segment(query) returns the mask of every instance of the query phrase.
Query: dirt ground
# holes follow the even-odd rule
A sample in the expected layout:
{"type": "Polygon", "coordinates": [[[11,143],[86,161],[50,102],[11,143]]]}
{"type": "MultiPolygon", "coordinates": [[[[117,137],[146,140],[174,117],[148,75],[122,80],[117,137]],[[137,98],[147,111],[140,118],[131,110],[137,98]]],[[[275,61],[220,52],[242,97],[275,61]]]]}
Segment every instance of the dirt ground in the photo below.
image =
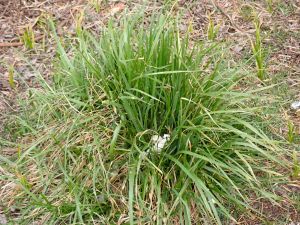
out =
{"type": "MultiPolygon", "coordinates": [[[[94,0],[0,0],[0,134],[5,135],[3,125],[8,117],[18,113],[18,99],[26,98],[28,88],[40,88],[37,81],[39,72],[43,78],[51,82],[52,63],[55,56],[55,44],[46,20],[52,18],[56,23],[58,36],[72,36],[75,32],[77,25],[97,32],[109,17],[119,17],[126,8],[132,8],[142,4],[137,1],[107,1],[97,5],[94,0]],[[33,49],[27,48],[22,40],[26,31],[33,31],[35,45],[33,49]]],[[[233,42],[232,54],[239,59],[251,52],[249,38],[253,37],[254,29],[252,18],[253,12],[257,13],[262,23],[263,43],[268,50],[267,63],[267,71],[270,77],[284,77],[289,95],[281,110],[284,120],[292,120],[295,126],[295,133],[300,134],[300,115],[289,110],[290,102],[300,100],[300,0],[275,0],[271,1],[263,0],[256,1],[236,0],[206,0],[196,1],[180,0],[174,6],[176,11],[185,12],[183,17],[193,25],[195,39],[206,39],[207,24],[212,20],[221,27],[217,39],[233,42]]],[[[269,203],[259,202],[253,203],[261,210],[269,212],[270,218],[282,217],[287,216],[291,221],[300,223],[300,209],[293,206],[288,202],[282,202],[289,207],[274,206],[269,203]]],[[[279,191],[283,197],[292,193],[300,194],[300,181],[294,181],[289,185],[282,187],[279,191]]],[[[241,224],[257,224],[256,219],[246,218],[241,215],[241,224]]],[[[150,11],[162,4],[158,3],[148,7],[150,11]]],[[[287,125],[280,128],[282,134],[287,133],[287,125]]],[[[1,214],[0,207],[0,225],[5,219],[1,214]]]]}

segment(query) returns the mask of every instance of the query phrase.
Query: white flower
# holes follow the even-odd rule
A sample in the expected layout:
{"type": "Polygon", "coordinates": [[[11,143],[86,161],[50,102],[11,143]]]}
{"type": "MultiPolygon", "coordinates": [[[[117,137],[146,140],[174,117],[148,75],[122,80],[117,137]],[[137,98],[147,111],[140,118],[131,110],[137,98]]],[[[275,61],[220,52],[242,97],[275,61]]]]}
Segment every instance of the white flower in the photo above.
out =
{"type": "Polygon", "coordinates": [[[291,109],[296,110],[300,109],[300,101],[296,101],[291,104],[291,109]]]}
{"type": "Polygon", "coordinates": [[[164,134],[163,136],[153,135],[151,138],[151,142],[153,145],[153,150],[156,152],[160,153],[164,147],[167,141],[170,139],[170,135],[168,134],[164,134]]]}

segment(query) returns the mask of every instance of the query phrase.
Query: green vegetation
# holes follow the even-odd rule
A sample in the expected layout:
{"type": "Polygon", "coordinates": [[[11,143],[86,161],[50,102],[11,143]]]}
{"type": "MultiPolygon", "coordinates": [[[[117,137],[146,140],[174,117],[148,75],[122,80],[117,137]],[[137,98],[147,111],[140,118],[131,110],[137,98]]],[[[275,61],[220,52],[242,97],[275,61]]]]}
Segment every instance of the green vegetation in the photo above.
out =
{"type": "Polygon", "coordinates": [[[29,49],[33,49],[35,45],[35,40],[34,33],[31,26],[27,26],[24,33],[21,38],[22,42],[24,43],[25,47],[29,49]]]}
{"type": "Polygon", "coordinates": [[[15,73],[13,65],[10,65],[8,70],[9,76],[8,78],[9,84],[11,88],[15,88],[14,75],[15,73]]]}
{"type": "Polygon", "coordinates": [[[300,164],[297,156],[297,152],[295,150],[293,153],[293,171],[292,178],[296,179],[299,178],[300,172],[300,164]]]}
{"type": "Polygon", "coordinates": [[[215,40],[217,36],[219,31],[220,25],[215,26],[215,25],[211,18],[209,16],[209,21],[207,31],[207,36],[208,40],[212,40],[211,41],[215,40]]]}
{"type": "MultiPolygon", "coordinates": [[[[284,160],[280,142],[269,138],[262,123],[263,107],[254,102],[263,98],[258,94],[266,89],[243,91],[236,87],[247,79],[240,68],[230,68],[222,56],[226,50],[221,44],[201,42],[191,44],[188,32],[182,37],[178,30],[178,21],[155,14],[145,27],[143,18],[126,18],[119,22],[118,29],[112,20],[103,30],[99,38],[83,30],[79,31],[75,45],[63,48],[57,36],[59,63],[52,86],[42,81],[43,90],[31,90],[30,97],[23,107],[22,114],[14,119],[15,123],[7,128],[7,132],[14,134],[16,144],[2,142],[19,150],[10,158],[3,158],[7,172],[2,178],[16,183],[16,194],[7,197],[4,202],[12,201],[21,214],[21,222],[29,224],[39,220],[46,224],[64,223],[69,224],[115,224],[119,223],[142,224],[220,224],[235,220],[235,212],[241,212],[263,216],[250,205],[250,194],[276,202],[276,198],[261,179],[268,177],[269,185],[273,179],[286,179],[276,172],[278,168],[289,168],[289,164],[284,160]],[[154,150],[152,139],[153,135],[162,136],[169,133],[170,139],[160,153],[154,150]],[[21,136],[26,139],[16,139],[21,136]]],[[[257,39],[253,46],[258,61],[262,59],[258,26],[257,39]]],[[[260,66],[258,72],[259,79],[264,79],[264,68],[260,66]]],[[[212,32],[215,38],[215,27],[212,32]]]]}
{"type": "Polygon", "coordinates": [[[288,121],[288,136],[287,138],[290,143],[292,143],[294,141],[295,137],[295,127],[292,121],[288,121]]]}
{"type": "Polygon", "coordinates": [[[260,28],[261,25],[259,19],[256,19],[254,23],[255,27],[255,40],[253,43],[251,40],[252,49],[256,62],[257,72],[257,76],[260,80],[264,80],[266,78],[265,61],[264,53],[261,39],[260,28]]]}
{"type": "Polygon", "coordinates": [[[273,4],[274,4],[273,0],[265,0],[267,5],[267,9],[269,13],[273,13],[274,9],[273,8],[273,4]]]}
{"type": "Polygon", "coordinates": [[[99,13],[102,6],[100,5],[102,4],[104,4],[102,3],[107,1],[97,0],[89,0],[89,4],[91,4],[95,9],[97,13],[99,13]]]}
{"type": "Polygon", "coordinates": [[[240,14],[242,18],[246,21],[252,21],[254,17],[255,13],[253,8],[250,5],[246,4],[244,5],[242,5],[240,9],[240,14]]]}
{"type": "Polygon", "coordinates": [[[296,7],[294,6],[293,2],[291,2],[279,1],[276,6],[278,12],[285,16],[288,16],[292,14],[296,11],[296,7]]]}

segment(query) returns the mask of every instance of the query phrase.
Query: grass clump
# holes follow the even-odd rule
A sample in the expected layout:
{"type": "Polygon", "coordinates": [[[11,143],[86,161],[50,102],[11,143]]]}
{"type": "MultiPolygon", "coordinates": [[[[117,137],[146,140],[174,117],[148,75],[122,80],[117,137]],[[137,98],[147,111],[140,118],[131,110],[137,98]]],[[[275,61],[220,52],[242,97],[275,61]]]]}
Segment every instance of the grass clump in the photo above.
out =
{"type": "Polygon", "coordinates": [[[285,167],[287,163],[278,160],[282,152],[277,142],[269,138],[260,126],[260,107],[250,108],[251,101],[256,99],[254,90],[250,93],[239,92],[237,86],[243,77],[239,69],[231,68],[221,60],[224,49],[216,44],[190,43],[188,35],[179,34],[176,21],[160,16],[145,26],[143,18],[127,19],[122,20],[118,27],[111,21],[98,38],[86,32],[81,32],[77,40],[78,44],[70,49],[72,57],[68,56],[62,45],[58,42],[58,50],[60,65],[54,80],[54,87],[46,86],[43,92],[34,92],[29,101],[31,108],[20,118],[23,135],[28,138],[17,155],[5,160],[8,173],[3,178],[18,185],[14,199],[14,204],[22,213],[22,220],[26,222],[40,220],[49,223],[88,224],[96,223],[183,224],[221,224],[235,219],[232,210],[255,212],[249,204],[248,193],[274,200],[273,194],[267,192],[260,181],[261,177],[280,175],[274,171],[277,165],[285,167]],[[162,136],[166,134],[171,135],[161,152],[156,151],[151,140],[156,135],[162,136]]]}

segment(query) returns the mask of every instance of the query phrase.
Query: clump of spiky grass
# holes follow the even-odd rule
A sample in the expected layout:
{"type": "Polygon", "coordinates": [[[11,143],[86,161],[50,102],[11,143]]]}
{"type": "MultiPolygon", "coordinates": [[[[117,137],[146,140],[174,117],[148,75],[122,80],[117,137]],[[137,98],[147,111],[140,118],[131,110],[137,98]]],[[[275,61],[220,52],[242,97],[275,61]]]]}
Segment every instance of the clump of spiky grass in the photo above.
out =
{"type": "Polygon", "coordinates": [[[14,199],[27,221],[40,219],[50,222],[83,223],[131,223],[184,224],[215,223],[219,224],[228,219],[235,220],[230,210],[253,210],[249,205],[246,191],[272,199],[272,195],[266,192],[260,181],[261,176],[275,174],[276,165],[286,166],[285,162],[277,160],[282,150],[260,129],[259,107],[251,108],[251,101],[255,99],[254,92],[244,93],[237,91],[237,86],[242,77],[237,69],[230,69],[221,59],[224,50],[216,44],[194,43],[192,48],[188,35],[179,34],[176,22],[161,16],[145,26],[142,18],[126,19],[122,20],[117,28],[111,21],[98,38],[85,32],[80,32],[77,46],[71,50],[73,57],[68,57],[60,42],[58,46],[61,64],[55,79],[55,88],[48,87],[44,93],[35,93],[31,100],[33,109],[28,116],[23,118],[21,127],[25,126],[27,134],[31,136],[32,144],[23,148],[16,157],[7,162],[14,176],[5,176],[21,185],[18,193],[14,199]],[[152,135],[170,134],[170,139],[159,154],[151,142],[152,135]],[[25,207],[22,203],[27,202],[25,207]]]}
{"type": "Polygon", "coordinates": [[[256,18],[254,23],[255,27],[255,40],[253,43],[251,40],[252,50],[256,61],[257,73],[257,77],[261,80],[263,81],[266,77],[266,70],[265,65],[264,50],[262,44],[260,30],[261,29],[260,26],[261,26],[260,22],[258,18],[256,18]]]}

